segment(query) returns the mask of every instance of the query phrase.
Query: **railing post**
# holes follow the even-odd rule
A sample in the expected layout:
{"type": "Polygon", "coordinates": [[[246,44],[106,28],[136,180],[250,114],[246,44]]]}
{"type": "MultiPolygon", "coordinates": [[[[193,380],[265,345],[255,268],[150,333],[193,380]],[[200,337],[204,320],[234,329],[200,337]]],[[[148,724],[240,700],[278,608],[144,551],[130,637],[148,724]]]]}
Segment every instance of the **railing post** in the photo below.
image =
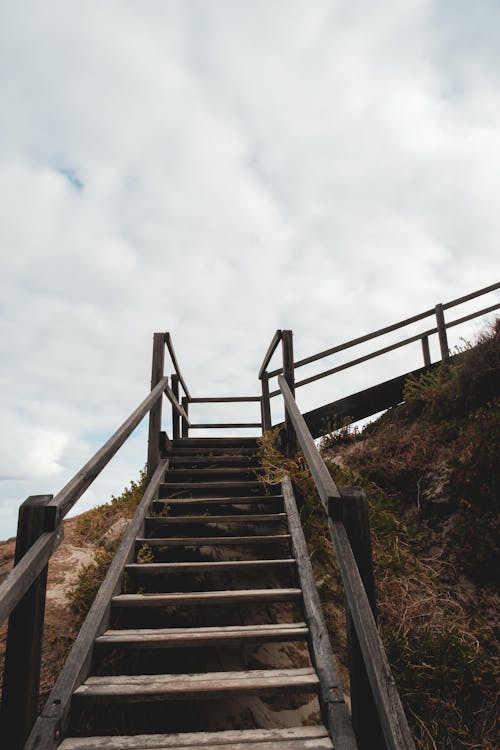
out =
{"type": "MultiPolygon", "coordinates": [[[[295,395],[294,356],[293,349],[293,332],[290,330],[282,330],[283,375],[293,396],[295,395]]],[[[292,422],[285,405],[285,423],[287,438],[287,456],[292,457],[295,455],[297,447],[297,440],[295,431],[292,424],[292,422]]]]}
{"type": "Polygon", "coordinates": [[[271,418],[269,388],[269,381],[267,373],[263,373],[261,380],[262,388],[261,410],[262,416],[262,429],[263,433],[271,429],[272,425],[271,418]]]}
{"type": "Polygon", "coordinates": [[[424,366],[429,366],[431,363],[430,349],[429,344],[429,340],[428,336],[423,336],[421,339],[422,350],[424,362],[424,366]]]}
{"type": "MultiPolygon", "coordinates": [[[[180,438],[180,418],[174,405],[172,403],[172,431],[173,439],[180,438]]],[[[171,375],[171,388],[175,397],[179,402],[179,377],[176,373],[171,375]]]]}
{"type": "MultiPolygon", "coordinates": [[[[349,608],[346,607],[346,621],[349,665],[352,723],[358,744],[359,750],[386,750],[386,745],[376,706],[356,632],[349,608]]],[[[368,503],[364,493],[360,487],[341,487],[342,518],[353,553],[375,620],[377,620],[376,594],[373,569],[368,503]]]]}
{"type": "MultiPolygon", "coordinates": [[[[161,422],[163,398],[160,398],[153,406],[150,411],[149,420],[148,445],[147,470],[147,478],[150,480],[155,471],[160,459],[160,455],[159,436],[161,428],[161,422]]],[[[155,387],[164,375],[165,337],[165,333],[154,333],[153,344],[151,386],[151,390],[155,387]]]]}
{"type": "MultiPolygon", "coordinates": [[[[2,740],[8,750],[19,750],[23,747],[37,716],[40,684],[41,661],[47,576],[47,567],[45,567],[22,599],[12,612],[9,619],[6,648],[0,724],[2,740]]],[[[19,509],[14,565],[18,564],[22,558],[44,531],[53,529],[47,528],[47,519],[46,506],[52,499],[53,495],[29,496],[19,509]]]]}
{"type": "MultiPolygon", "coordinates": [[[[182,426],[182,437],[184,438],[189,436],[189,426],[187,421],[182,416],[181,420],[182,426]]],[[[181,404],[184,409],[185,413],[189,416],[189,400],[187,396],[183,396],[182,399],[182,404],[181,404]]]]}
{"type": "Polygon", "coordinates": [[[442,361],[447,361],[449,358],[449,351],[447,337],[446,326],[444,316],[443,305],[440,303],[435,306],[435,312],[438,331],[439,341],[442,361]]]}

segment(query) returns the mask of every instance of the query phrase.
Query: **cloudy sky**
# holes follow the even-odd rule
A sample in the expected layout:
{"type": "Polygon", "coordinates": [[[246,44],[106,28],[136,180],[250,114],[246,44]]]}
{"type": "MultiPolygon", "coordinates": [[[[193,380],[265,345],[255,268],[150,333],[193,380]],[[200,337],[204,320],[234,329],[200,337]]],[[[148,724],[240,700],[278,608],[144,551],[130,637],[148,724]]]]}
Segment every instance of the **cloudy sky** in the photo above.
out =
{"type": "MultiPolygon", "coordinates": [[[[0,5],[0,168],[1,330],[0,539],[14,533],[18,505],[27,495],[56,492],[127,416],[148,390],[152,332],[170,330],[192,395],[258,394],[257,370],[274,329],[293,328],[296,356],[301,357],[497,281],[500,231],[500,4],[492,0],[379,0],[119,0],[4,0],[0,5]]],[[[299,392],[303,408],[346,394],[353,388],[421,364],[416,346],[299,392]]],[[[79,511],[118,492],[144,465],[146,448],[143,426],[78,506],[79,511]]],[[[195,420],[256,418],[252,408],[219,411],[198,407],[195,420]]],[[[478,323],[455,333],[473,338],[478,323]]]]}

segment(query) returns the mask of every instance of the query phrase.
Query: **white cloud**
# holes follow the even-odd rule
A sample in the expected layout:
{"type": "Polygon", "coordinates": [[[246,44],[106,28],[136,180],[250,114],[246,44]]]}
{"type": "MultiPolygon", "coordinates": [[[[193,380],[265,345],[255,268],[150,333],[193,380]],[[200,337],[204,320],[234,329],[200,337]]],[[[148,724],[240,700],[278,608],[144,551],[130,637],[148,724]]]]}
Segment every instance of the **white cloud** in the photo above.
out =
{"type": "MultiPolygon", "coordinates": [[[[497,3],[368,2],[203,0],[128,2],[26,2],[0,8],[0,94],[3,107],[0,135],[1,350],[0,403],[4,415],[0,470],[0,537],[14,531],[17,504],[29,493],[56,491],[141,400],[148,386],[152,331],[170,329],[189,385],[194,394],[257,392],[256,370],[275,328],[294,328],[297,356],[306,355],[494,281],[500,220],[496,204],[500,186],[500,62],[496,35],[500,12],[497,3]],[[34,459],[25,448],[34,431],[38,436],[34,459]]],[[[421,361],[417,346],[298,393],[305,408],[421,361]]],[[[145,444],[138,435],[86,502],[130,480],[144,462],[145,444]]],[[[207,407],[206,416],[221,419],[221,412],[207,407]]]]}

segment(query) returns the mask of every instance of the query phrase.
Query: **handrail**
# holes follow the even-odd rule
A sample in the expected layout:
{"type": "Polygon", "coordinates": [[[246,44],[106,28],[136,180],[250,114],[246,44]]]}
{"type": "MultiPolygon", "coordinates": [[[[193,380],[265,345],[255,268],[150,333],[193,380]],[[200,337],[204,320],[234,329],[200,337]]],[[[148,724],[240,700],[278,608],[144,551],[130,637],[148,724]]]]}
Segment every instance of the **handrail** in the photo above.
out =
{"type": "Polygon", "coordinates": [[[164,337],[165,343],[168,349],[172,362],[176,374],[177,374],[185,394],[188,399],[191,400],[191,396],[182,374],[180,370],[175,352],[173,345],[171,334],[168,332],[166,332],[164,337]]]}
{"type": "Polygon", "coordinates": [[[123,444],[151,408],[162,396],[168,384],[168,377],[163,377],[147,396],[128,418],[109,439],[48,504],[48,507],[57,507],[59,518],[63,518],[73,506],[123,444]]]}
{"type": "MultiPolygon", "coordinates": [[[[436,309],[432,308],[393,324],[335,346],[318,353],[296,361],[294,365],[294,369],[307,365],[331,355],[412,324],[435,314],[436,309]]],[[[443,304],[441,309],[446,310],[496,290],[500,288],[500,282],[443,304]]],[[[444,324],[446,329],[493,311],[500,308],[500,303],[488,307],[444,324]]],[[[393,349],[438,332],[438,327],[423,332],[402,342],[394,344],[393,349]]],[[[283,373],[283,367],[267,372],[268,379],[283,373]]],[[[370,355],[375,356],[391,350],[387,347],[370,355]]],[[[358,359],[342,367],[343,370],[348,366],[359,364],[358,359]]],[[[312,381],[306,380],[297,382],[296,387],[312,381]]],[[[333,373],[330,371],[326,371],[322,376],[323,377],[333,373]]],[[[278,391],[274,391],[270,396],[277,395],[278,391]]],[[[318,380],[320,375],[313,378],[318,380]]],[[[258,377],[262,376],[262,369],[258,377]]]]}
{"type": "Polygon", "coordinates": [[[384,736],[388,750],[415,750],[414,744],[385,652],[345,528],[340,518],[340,493],[329,473],[300,412],[284,376],[280,375],[278,381],[285,402],[285,406],[310,470],[315,484],[328,517],[328,524],[333,544],[335,549],[348,606],[352,616],[384,736]]]}
{"type": "Polygon", "coordinates": [[[275,333],[271,341],[258,374],[259,379],[261,379],[277,347],[281,340],[282,336],[282,330],[278,329],[275,333]]]}

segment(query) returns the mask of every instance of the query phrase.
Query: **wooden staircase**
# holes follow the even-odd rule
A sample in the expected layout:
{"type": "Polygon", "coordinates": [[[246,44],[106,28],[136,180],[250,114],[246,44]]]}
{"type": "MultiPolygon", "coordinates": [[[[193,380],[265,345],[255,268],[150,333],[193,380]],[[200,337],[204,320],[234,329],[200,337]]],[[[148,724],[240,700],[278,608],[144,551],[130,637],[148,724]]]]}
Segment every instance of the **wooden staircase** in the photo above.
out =
{"type": "MultiPolygon", "coordinates": [[[[125,566],[125,588],[112,598],[111,626],[95,640],[92,674],[74,691],[69,718],[70,735],[59,747],[63,750],[174,748],[240,748],[262,750],[321,750],[333,747],[321,702],[322,682],[315,666],[318,644],[312,643],[309,614],[304,608],[304,587],[311,588],[312,572],[304,577],[303,562],[298,567],[295,551],[306,548],[300,524],[290,529],[290,512],[295,502],[290,487],[285,498],[280,487],[268,489],[260,480],[256,438],[180,438],[173,441],[168,468],[144,525],[144,535],[136,539],[135,559],[125,566]]],[[[331,664],[320,665],[334,675],[336,707],[342,712],[339,732],[348,717],[331,655],[331,664]]],[[[321,617],[314,625],[326,641],[328,637],[321,617]]]]}

